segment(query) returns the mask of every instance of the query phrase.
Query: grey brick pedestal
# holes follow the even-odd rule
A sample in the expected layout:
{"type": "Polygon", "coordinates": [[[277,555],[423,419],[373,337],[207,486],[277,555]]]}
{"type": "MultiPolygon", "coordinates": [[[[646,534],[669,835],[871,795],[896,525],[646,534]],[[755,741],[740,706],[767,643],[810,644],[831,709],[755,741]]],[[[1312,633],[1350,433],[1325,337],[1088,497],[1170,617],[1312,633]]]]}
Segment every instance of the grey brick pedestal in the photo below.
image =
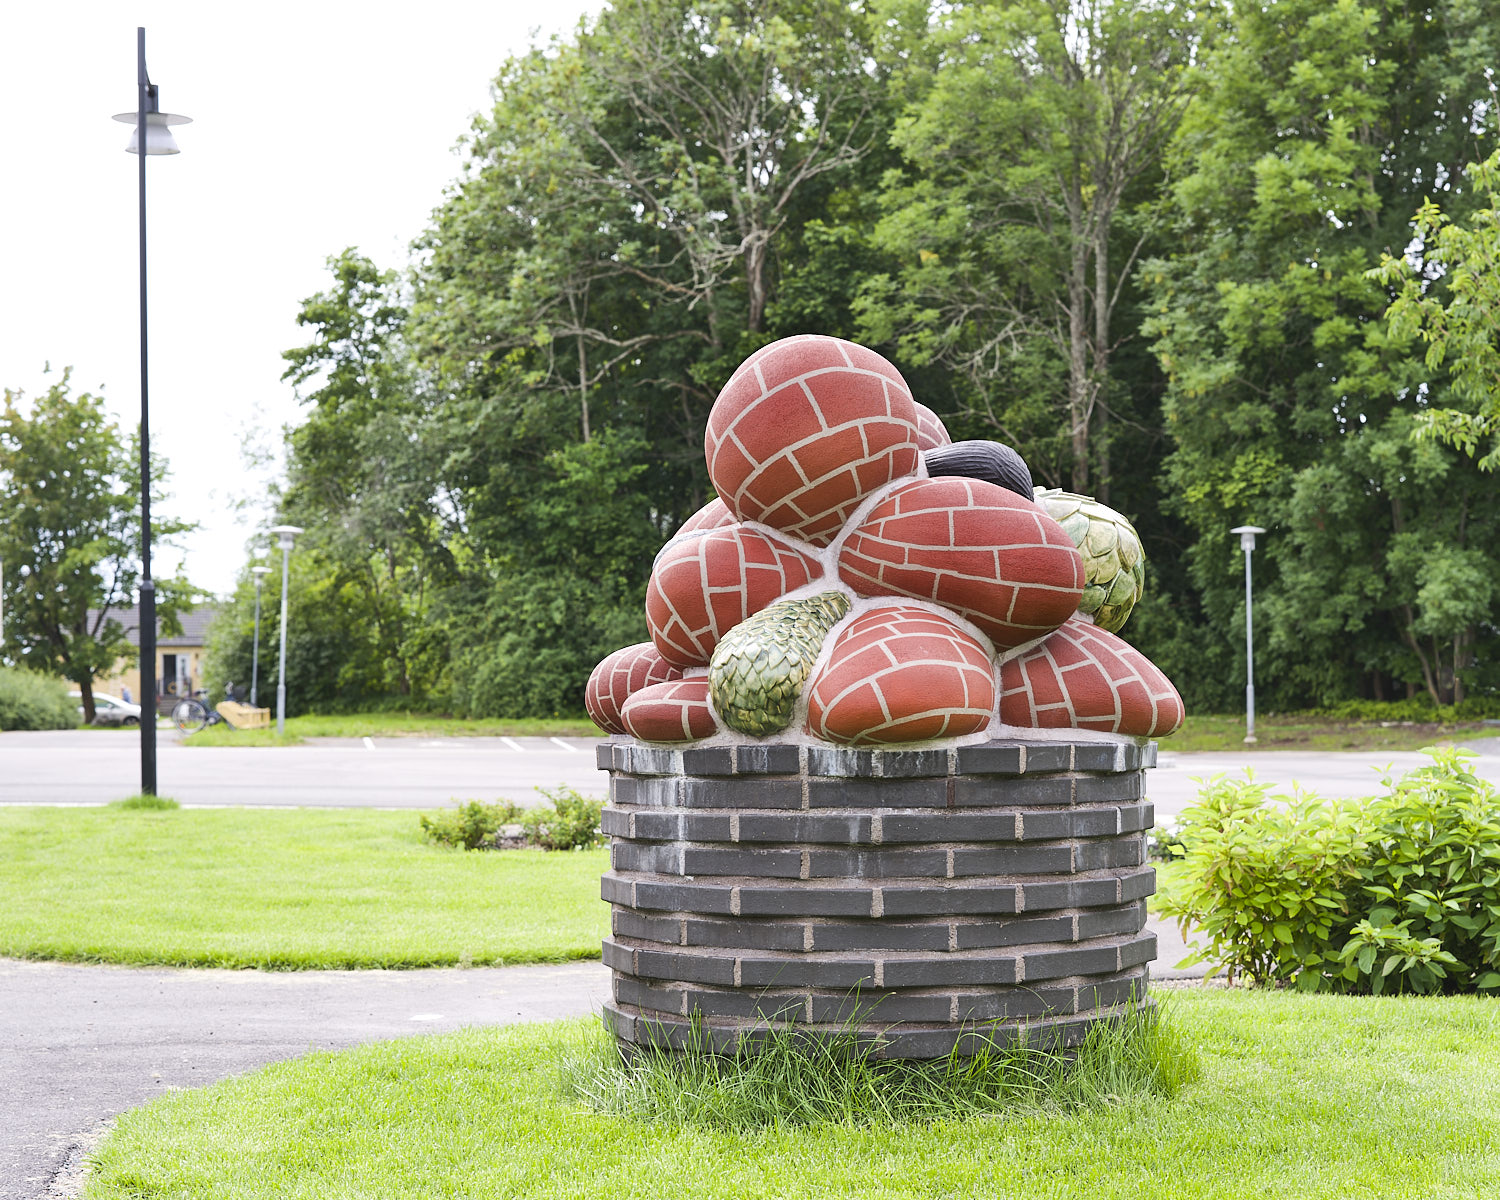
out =
{"type": "Polygon", "coordinates": [[[1145,832],[1152,824],[1152,806],[1143,800],[1143,768],[1154,764],[1155,746],[993,742],[951,750],[871,751],[780,745],[667,749],[616,739],[599,747],[599,765],[612,776],[603,829],[613,838],[612,867],[603,878],[603,897],[612,904],[612,933],[603,948],[615,985],[605,1018],[624,1043],[683,1045],[695,1015],[715,1050],[729,1050],[778,1021],[876,1039],[884,1058],[930,1058],[975,1048],[975,1032],[1004,1041],[1020,1036],[1075,1045],[1091,1022],[1144,995],[1156,938],[1143,930],[1155,872],[1145,864],[1145,832]]]}

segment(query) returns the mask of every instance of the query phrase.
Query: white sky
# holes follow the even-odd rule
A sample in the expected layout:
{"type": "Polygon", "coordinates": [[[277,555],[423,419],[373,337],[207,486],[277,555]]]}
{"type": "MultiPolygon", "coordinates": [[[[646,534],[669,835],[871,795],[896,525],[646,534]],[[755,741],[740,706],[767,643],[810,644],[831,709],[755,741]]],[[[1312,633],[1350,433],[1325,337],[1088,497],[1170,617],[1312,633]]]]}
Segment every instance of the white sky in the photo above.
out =
{"type": "MultiPolygon", "coordinates": [[[[552,4],[431,0],[423,5],[271,0],[254,5],[164,0],[148,5],[103,0],[6,4],[0,19],[0,93],[5,97],[0,176],[0,386],[33,394],[45,389],[44,364],[73,367],[73,389],[101,393],[126,429],[139,422],[137,158],[124,152],[132,130],[110,116],[136,107],[136,26],[145,25],[148,69],[165,111],[189,115],[195,123],[174,129],[182,154],[147,158],[151,443],[170,460],[172,498],[163,511],[199,521],[201,530],[186,540],[185,568],[192,582],[220,594],[232,588],[258,514],[237,515],[234,500],[261,493],[266,477],[248,474],[240,449],[246,433],[279,450],[281,426],[299,415],[280,353],[309,339],[294,321],[301,300],[329,285],[325,258],[353,244],[382,266],[398,268],[461,164],[453,146],[489,102],[489,85],[503,60],[539,37],[571,28],[599,0],[560,0],[552,4]]],[[[167,575],[179,555],[160,550],[154,573],[167,575]]]]}

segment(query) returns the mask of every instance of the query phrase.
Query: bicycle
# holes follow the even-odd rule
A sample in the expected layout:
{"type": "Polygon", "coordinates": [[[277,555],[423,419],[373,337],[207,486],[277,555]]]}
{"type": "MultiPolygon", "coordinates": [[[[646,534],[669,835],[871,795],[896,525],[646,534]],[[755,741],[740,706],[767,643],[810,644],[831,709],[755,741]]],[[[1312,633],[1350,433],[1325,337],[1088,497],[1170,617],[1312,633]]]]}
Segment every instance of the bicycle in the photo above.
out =
{"type": "MultiPolygon", "coordinates": [[[[209,707],[201,697],[207,697],[207,689],[201,689],[193,696],[179,700],[172,710],[171,719],[176,728],[184,734],[191,734],[216,724],[228,724],[223,716],[214,709],[209,707]]],[[[233,683],[226,685],[226,699],[237,700],[233,683]]]]}

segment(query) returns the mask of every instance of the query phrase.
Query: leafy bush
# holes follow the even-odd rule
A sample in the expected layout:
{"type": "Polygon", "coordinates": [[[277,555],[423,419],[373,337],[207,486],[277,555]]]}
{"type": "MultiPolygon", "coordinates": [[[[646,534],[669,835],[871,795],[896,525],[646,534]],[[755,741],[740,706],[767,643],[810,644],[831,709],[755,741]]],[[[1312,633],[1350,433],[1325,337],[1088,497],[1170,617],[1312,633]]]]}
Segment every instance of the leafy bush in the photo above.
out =
{"type": "Polygon", "coordinates": [[[604,836],[601,829],[602,801],[588,799],[570,787],[560,786],[554,789],[537,789],[552,803],[522,813],[521,820],[529,842],[549,850],[566,850],[590,848],[604,844],[604,836]]]}
{"type": "Polygon", "coordinates": [[[1425,695],[1407,700],[1389,701],[1351,700],[1332,705],[1308,710],[1309,715],[1349,721],[1368,722],[1382,721],[1447,724],[1500,718],[1500,696],[1476,696],[1467,698],[1457,705],[1437,706],[1425,695]]]}
{"type": "Polygon", "coordinates": [[[516,822],[520,814],[520,808],[509,801],[489,804],[473,799],[452,810],[445,810],[432,817],[422,814],[419,819],[424,836],[431,842],[442,845],[459,846],[471,850],[479,848],[505,825],[516,822]]]}
{"type": "Polygon", "coordinates": [[[1472,754],[1457,749],[1432,749],[1433,763],[1387,783],[1387,793],[1372,800],[1327,801],[1314,796],[1270,797],[1264,784],[1215,778],[1181,817],[1181,850],[1187,877],[1161,905],[1190,935],[1195,928],[1207,937],[1207,946],[1194,955],[1256,982],[1290,984],[1304,990],[1437,992],[1500,991],[1500,795],[1465,767],[1472,754]]]}
{"type": "Polygon", "coordinates": [[[602,845],[604,840],[601,828],[602,801],[590,800],[566,785],[552,789],[536,789],[551,803],[531,809],[523,809],[509,801],[490,804],[475,800],[430,817],[424,814],[419,819],[423,833],[430,842],[469,849],[492,848],[498,844],[497,835],[505,825],[521,825],[525,843],[547,850],[584,849],[602,845]]]}
{"type": "Polygon", "coordinates": [[[68,685],[61,680],[24,669],[0,667],[0,731],[72,729],[80,723],[77,705],[68,695],[68,685]]]}

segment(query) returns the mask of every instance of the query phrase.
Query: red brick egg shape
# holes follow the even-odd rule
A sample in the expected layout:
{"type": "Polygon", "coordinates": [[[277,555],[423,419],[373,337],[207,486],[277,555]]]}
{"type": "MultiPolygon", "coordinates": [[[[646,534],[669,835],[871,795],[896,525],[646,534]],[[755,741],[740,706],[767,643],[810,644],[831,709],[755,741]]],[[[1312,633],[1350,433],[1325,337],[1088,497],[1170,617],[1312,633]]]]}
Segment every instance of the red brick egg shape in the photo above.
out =
{"type": "Polygon", "coordinates": [[[915,405],[917,413],[919,447],[924,451],[951,444],[952,440],[941,419],[929,408],[919,403],[915,405]]]}
{"type": "Polygon", "coordinates": [[[1082,558],[1063,528],[1034,502],[985,481],[958,477],[942,477],[900,485],[880,501],[846,541],[839,555],[839,574],[854,590],[866,596],[903,595],[934,601],[975,623],[1003,651],[1053,631],[1076,610],[1085,582],[1082,558]]]}
{"type": "Polygon", "coordinates": [[[706,665],[722,635],[790,590],[808,583],[822,570],[816,561],[789,546],[754,530],[733,525],[667,546],[657,558],[648,585],[645,610],[652,641],[665,660],[679,666],[706,665]]]}
{"type": "Polygon", "coordinates": [[[1185,708],[1175,688],[1160,669],[1124,640],[1097,627],[1084,618],[1076,615],[1032,650],[1002,664],[999,714],[1004,724],[1030,728],[1078,728],[1146,737],[1166,736],[1176,730],[1184,720],[1185,708]]]}
{"type": "Polygon", "coordinates": [[[810,684],[808,726],[818,738],[853,744],[891,744],[961,736],[983,730],[992,718],[995,692],[992,663],[986,650],[974,637],[946,618],[913,605],[874,608],[854,618],[837,637],[827,660],[810,684]]]}
{"type": "Polygon", "coordinates": [[[916,471],[920,455],[917,410],[902,375],[883,357],[854,343],[819,335],[805,335],[777,341],[751,355],[728,381],[710,413],[704,442],[709,473],[717,491],[738,519],[760,522],[816,545],[828,545],[863,499],[876,489],[916,471]]]}
{"type": "Polygon", "coordinates": [[[720,498],[716,497],[686,520],[677,532],[677,536],[728,526],[736,523],[736,518],[720,498]]]}
{"type": "Polygon", "coordinates": [[[682,678],[682,669],[664,660],[652,642],[646,642],[625,647],[609,655],[597,665],[586,684],[585,701],[589,716],[601,728],[610,733],[623,734],[627,732],[620,716],[621,708],[628,697],[648,686],[682,678]]]}
{"type": "Polygon", "coordinates": [[[623,705],[621,717],[627,731],[636,738],[652,742],[680,742],[698,740],[713,735],[718,728],[709,703],[709,686],[706,678],[656,684],[632,695],[623,705]]]}

